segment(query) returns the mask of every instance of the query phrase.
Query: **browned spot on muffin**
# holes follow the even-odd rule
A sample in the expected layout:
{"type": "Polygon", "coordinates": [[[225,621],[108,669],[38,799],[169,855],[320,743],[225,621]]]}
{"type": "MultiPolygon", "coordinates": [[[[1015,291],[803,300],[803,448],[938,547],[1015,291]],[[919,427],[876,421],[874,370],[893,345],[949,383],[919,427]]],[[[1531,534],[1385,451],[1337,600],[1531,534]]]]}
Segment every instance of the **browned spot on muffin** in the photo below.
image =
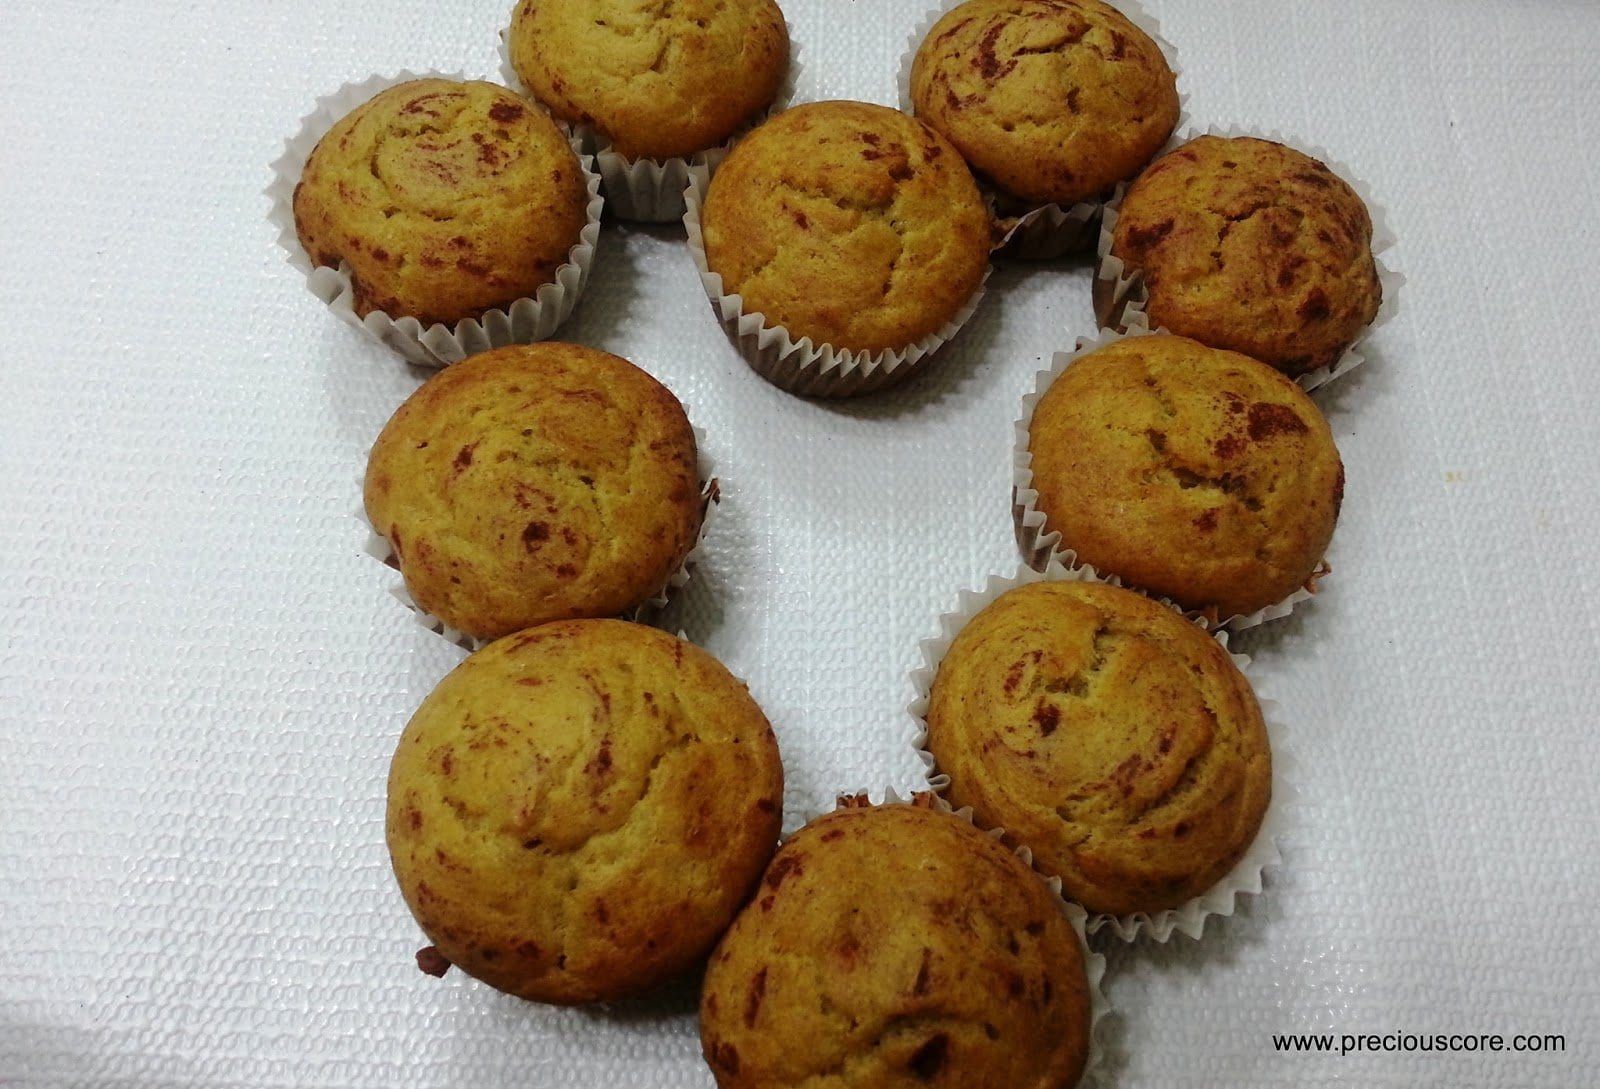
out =
{"type": "Polygon", "coordinates": [[[407,103],[403,108],[403,112],[408,114],[427,113],[433,116],[437,116],[437,112],[426,109],[427,104],[443,96],[442,91],[418,96],[407,103]]]}
{"type": "Polygon", "coordinates": [[[452,463],[456,471],[464,470],[472,464],[477,442],[464,445],[458,452],[452,463]]]}
{"type": "Polygon", "coordinates": [[[1211,532],[1216,529],[1218,522],[1218,509],[1214,508],[1206,511],[1194,519],[1194,525],[1202,532],[1211,532]]]}
{"type": "Polygon", "coordinates": [[[790,852],[775,860],[769,869],[765,879],[766,885],[775,892],[789,876],[802,874],[804,860],[802,856],[790,852]]]}
{"type": "Polygon", "coordinates": [[[1001,72],[1001,66],[996,53],[996,42],[1005,27],[1002,23],[995,22],[986,32],[979,44],[978,56],[973,62],[985,79],[995,79],[1001,72]]]}
{"type": "Polygon", "coordinates": [[[1309,321],[1317,321],[1327,319],[1331,314],[1331,305],[1327,295],[1321,288],[1315,288],[1309,293],[1304,301],[1297,309],[1297,315],[1309,321]]]}
{"type": "Polygon", "coordinates": [[[1174,222],[1171,218],[1149,227],[1135,227],[1130,229],[1127,236],[1128,245],[1132,248],[1138,250],[1148,249],[1164,239],[1174,229],[1174,222]]]}
{"type": "Polygon", "coordinates": [[[1268,402],[1258,402],[1251,405],[1248,415],[1248,432],[1252,440],[1260,441],[1275,435],[1307,433],[1309,427],[1290,407],[1268,402]]]}
{"type": "Polygon", "coordinates": [[[932,949],[925,947],[922,952],[919,968],[913,987],[913,994],[920,995],[927,993],[930,983],[932,949]]]}
{"type": "Polygon", "coordinates": [[[488,114],[490,118],[503,124],[509,124],[521,118],[524,112],[522,107],[512,103],[498,102],[489,108],[488,114]]]}
{"type": "Polygon", "coordinates": [[[548,540],[550,534],[548,524],[541,522],[530,522],[522,532],[521,539],[526,549],[532,551],[538,543],[548,540]]]}
{"type": "Polygon", "coordinates": [[[1058,728],[1060,717],[1060,710],[1052,704],[1041,703],[1037,708],[1033,717],[1033,721],[1039,728],[1042,736],[1048,737],[1058,728]]]}
{"type": "Polygon", "coordinates": [[[740,1058],[736,1047],[730,1043],[723,1043],[712,1047],[711,1056],[714,1063],[730,1074],[737,1075],[740,1069],[740,1058]]]}
{"type": "Polygon", "coordinates": [[[764,965],[752,978],[747,1000],[744,1018],[747,1027],[754,1027],[765,992],[768,969],[764,965]]]}

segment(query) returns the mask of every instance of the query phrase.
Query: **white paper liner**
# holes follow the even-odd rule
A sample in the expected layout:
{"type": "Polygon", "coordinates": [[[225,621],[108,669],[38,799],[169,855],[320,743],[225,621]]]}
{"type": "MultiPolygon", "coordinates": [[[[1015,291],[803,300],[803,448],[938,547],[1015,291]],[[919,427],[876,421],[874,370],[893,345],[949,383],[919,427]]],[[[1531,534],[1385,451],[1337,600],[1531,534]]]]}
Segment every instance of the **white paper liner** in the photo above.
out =
{"type": "MultiPolygon", "coordinates": [[[[742,124],[721,145],[686,158],[652,159],[631,159],[613,150],[611,141],[591,126],[574,124],[551,117],[583,153],[593,156],[610,210],[618,219],[643,223],[680,223],[685,211],[684,194],[692,167],[703,167],[714,173],[738,139],[792,103],[803,66],[799,59],[800,47],[791,35],[789,67],[770,106],[742,124]]],[[[500,74],[507,85],[537,103],[537,99],[521,80],[511,61],[506,29],[501,31],[500,74]]]]}
{"type": "Polygon", "coordinates": [[[855,352],[813,342],[808,336],[796,341],[785,327],[768,324],[763,313],[745,313],[741,296],[723,293],[722,276],[709,270],[699,216],[710,175],[702,167],[691,171],[684,220],[690,253],[715,315],[746,362],[767,381],[795,395],[822,398],[850,397],[886,389],[916,374],[971,318],[983,298],[993,266],[986,267],[978,287],[952,319],[936,331],[905,347],[874,352],[855,352]]]}
{"type": "MultiPolygon", "coordinates": [[[[1050,890],[1078,938],[1088,984],[1090,1019],[1087,1056],[1083,1073],[1073,1089],[1086,1089],[1106,1085],[1105,1045],[1096,1039],[1102,1033],[1103,1022],[1112,1009],[1102,989],[1106,966],[1105,957],[1091,949],[1088,943],[1088,935],[1093,932],[1092,921],[1081,906],[1062,898],[1060,879],[1040,874],[1033,862],[1031,851],[1023,846],[1012,851],[1050,890]]],[[[893,787],[885,787],[880,800],[872,801],[872,791],[862,790],[839,795],[834,806],[809,813],[806,823],[840,809],[915,804],[919,791],[903,798],[893,787]]],[[[956,809],[936,791],[928,791],[934,810],[961,818],[998,842],[1005,835],[1001,829],[985,829],[976,823],[971,808],[956,809]]]]}
{"type": "MultiPolygon", "coordinates": [[[[1098,914],[1087,917],[1087,932],[1096,935],[1104,929],[1127,943],[1146,936],[1165,944],[1176,931],[1195,939],[1201,938],[1207,918],[1232,915],[1239,908],[1239,896],[1260,894],[1264,871],[1281,863],[1280,844],[1298,796],[1291,785],[1296,765],[1283,746],[1288,733],[1281,721],[1277,704],[1256,694],[1264,718],[1272,752],[1272,786],[1267,810],[1252,842],[1235,866],[1204,893],[1176,908],[1151,914],[1142,912],[1124,916],[1098,914]]],[[[941,616],[939,635],[919,642],[923,664],[910,674],[914,696],[908,707],[915,729],[913,744],[929,772],[930,789],[941,798],[950,785],[949,775],[938,772],[936,760],[927,746],[926,718],[939,665],[960,632],[977,614],[1011,589],[1039,582],[1082,581],[1117,585],[1088,568],[1070,569],[1054,563],[1042,572],[1023,565],[1013,577],[991,576],[981,591],[961,591],[956,609],[941,616]]],[[[1229,656],[1248,680],[1249,657],[1229,652],[1229,656]]],[[[1228,632],[1209,633],[1227,650],[1228,632]]],[[[1166,606],[1183,615],[1172,602],[1161,601],[1166,606]]],[[[1028,849],[1025,844],[1018,847],[1019,856],[1028,849]]],[[[991,834],[1002,835],[1004,830],[994,829],[991,834]]],[[[1031,851],[1024,858],[1032,863],[1031,851]]]]}
{"type": "Polygon", "coordinates": [[[600,195],[600,180],[589,157],[575,147],[585,177],[588,196],[585,225],[551,282],[541,285],[533,295],[450,326],[439,322],[425,329],[419,320],[375,311],[362,318],[356,312],[350,267],[343,261],[337,269],[315,265],[298,241],[293,208],[294,191],[319,140],[343,117],[384,90],[416,79],[437,78],[461,82],[472,78],[460,72],[404,71],[392,76],[374,76],[319,98],[315,109],[303,118],[295,135],[287,140],[284,152],[272,165],[273,180],[265,192],[271,201],[270,219],[289,264],[304,276],[309,289],[340,318],[394,349],[410,362],[426,366],[443,366],[492,348],[547,339],[570,316],[585,289],[594,260],[604,202],[600,195]]]}
{"type": "MultiPolygon", "coordinates": [[[[658,626],[663,611],[675,593],[688,583],[701,558],[706,531],[721,501],[721,481],[716,475],[712,460],[705,450],[705,433],[697,426],[692,425],[697,447],[697,474],[702,482],[701,491],[702,522],[696,540],[682,562],[657,592],[621,617],[634,622],[658,626]]],[[[415,623],[471,653],[488,645],[494,638],[477,637],[453,628],[421,607],[409,593],[402,576],[389,585],[389,593],[409,610],[415,623]]],[[[399,564],[389,541],[372,526],[364,507],[361,503],[353,513],[364,531],[362,550],[398,576],[399,564]]],[[[357,487],[364,490],[364,476],[357,478],[357,487]]]]}
{"type": "MultiPolygon", "coordinates": [[[[1067,568],[1094,571],[1090,565],[1079,565],[1074,550],[1062,547],[1060,530],[1045,531],[1048,513],[1039,508],[1040,493],[1033,487],[1029,431],[1034,410],[1042,395],[1067,368],[1078,359],[1129,336],[1164,335],[1165,331],[1133,326],[1126,333],[1103,329],[1095,337],[1079,337],[1075,352],[1056,352],[1049,367],[1037,373],[1033,391],[1023,398],[1021,414],[1014,426],[1012,505],[1015,536],[1025,564],[1042,571],[1053,561],[1067,568]]],[[[1206,628],[1240,631],[1289,615],[1297,605],[1314,598],[1319,582],[1332,570],[1323,559],[1304,584],[1283,599],[1248,614],[1219,617],[1205,611],[1187,610],[1186,614],[1206,628]]],[[[1103,571],[1095,577],[1118,586],[1126,585],[1119,575],[1103,571]]],[[[1128,583],[1128,588],[1144,593],[1142,588],[1128,583]]]]}
{"type": "MultiPolygon", "coordinates": [[[[1396,237],[1388,223],[1386,209],[1374,199],[1371,188],[1343,162],[1332,157],[1324,148],[1287,137],[1277,131],[1214,125],[1201,129],[1180,127],[1158,155],[1157,159],[1202,136],[1252,137],[1281,143],[1321,161],[1354,190],[1367,208],[1373,229],[1371,247],[1383,297],[1377,314],[1333,364],[1297,376],[1293,379],[1308,392],[1350,372],[1366,360],[1358,347],[1398,312],[1400,290],[1406,282],[1403,274],[1385,264],[1381,256],[1395,245],[1396,237]]],[[[1149,331],[1148,294],[1138,272],[1110,253],[1118,208],[1128,188],[1121,184],[1104,207],[1097,246],[1098,263],[1093,288],[1097,315],[1102,298],[1110,293],[1112,329],[1149,331]]]]}
{"type": "MultiPolygon", "coordinates": [[[[1071,254],[1092,251],[1098,237],[1098,219],[1110,195],[1066,206],[1056,203],[1043,204],[1014,215],[1005,208],[1018,200],[993,190],[986,181],[979,180],[995,213],[1000,242],[995,251],[1008,258],[1027,260],[1047,260],[1071,254]]],[[[1176,47],[1160,33],[1159,22],[1143,8],[1139,0],[1116,0],[1114,6],[1136,27],[1156,42],[1180,87],[1179,112],[1173,131],[1183,131],[1191,122],[1188,112],[1188,94],[1181,90],[1182,74],[1176,47]]],[[[968,0],[941,0],[936,7],[927,12],[910,35],[896,75],[900,109],[915,116],[911,93],[911,76],[917,52],[941,17],[968,0]]]]}

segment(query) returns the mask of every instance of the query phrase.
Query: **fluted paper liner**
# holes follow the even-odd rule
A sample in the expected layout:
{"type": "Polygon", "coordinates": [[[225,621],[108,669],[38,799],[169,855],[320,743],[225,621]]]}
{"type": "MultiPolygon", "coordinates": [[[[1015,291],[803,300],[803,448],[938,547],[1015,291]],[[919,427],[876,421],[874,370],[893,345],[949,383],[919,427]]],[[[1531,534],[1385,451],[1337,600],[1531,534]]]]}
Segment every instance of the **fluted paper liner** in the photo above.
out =
{"type": "MultiPolygon", "coordinates": [[[[1352,188],[1366,206],[1373,228],[1371,247],[1382,292],[1381,305],[1375,317],[1333,364],[1293,378],[1307,392],[1352,371],[1366,360],[1358,347],[1398,313],[1400,289],[1406,284],[1404,275],[1384,263],[1382,255],[1394,246],[1396,237],[1388,224],[1386,209],[1374,200],[1371,188],[1347,166],[1320,147],[1294,140],[1274,130],[1261,131],[1238,126],[1210,126],[1204,129],[1180,128],[1159,154],[1159,158],[1202,136],[1249,137],[1278,142],[1321,161],[1352,188]]],[[[1137,271],[1110,253],[1118,209],[1127,189],[1127,184],[1119,186],[1104,208],[1097,245],[1098,262],[1093,287],[1097,315],[1100,301],[1109,293],[1112,307],[1109,328],[1124,331],[1151,331],[1147,309],[1149,295],[1137,271]]]]}
{"type": "Polygon", "coordinates": [[[972,317],[984,295],[993,266],[986,267],[978,287],[954,317],[935,332],[908,346],[874,352],[854,352],[827,344],[816,344],[807,336],[796,341],[786,327],[769,324],[761,312],[745,313],[742,296],[724,293],[722,277],[708,267],[699,215],[710,175],[703,167],[691,171],[684,220],[690,252],[715,315],[747,363],[766,380],[788,392],[807,397],[847,397],[870,393],[900,383],[921,369],[972,317]]]}
{"type": "MultiPolygon", "coordinates": [[[[715,171],[741,136],[787,107],[793,100],[802,67],[799,58],[799,44],[790,36],[790,65],[771,105],[742,124],[721,145],[689,156],[664,159],[633,159],[616,152],[608,138],[589,125],[578,125],[552,118],[582,152],[593,156],[608,206],[617,219],[643,223],[680,223],[685,211],[684,194],[692,168],[704,166],[708,174],[715,171]]],[[[501,32],[501,76],[507,85],[538,103],[511,63],[506,31],[501,32]]]]}
{"type": "MultiPolygon", "coordinates": [[[[1082,907],[1062,897],[1060,879],[1039,874],[1027,847],[1013,848],[1013,853],[1049,888],[1078,938],[1087,980],[1090,1009],[1088,1052],[1083,1073],[1073,1089],[1091,1089],[1098,1086],[1106,1086],[1105,1047],[1096,1040],[1103,1030],[1103,1020],[1113,1011],[1101,988],[1106,966],[1104,955],[1092,951],[1088,944],[1088,934],[1092,932],[1089,917],[1082,907]]],[[[880,801],[872,801],[871,791],[863,790],[839,795],[833,809],[822,809],[808,814],[806,823],[840,809],[896,805],[927,805],[939,812],[951,814],[978,828],[991,838],[1001,842],[1004,833],[998,829],[985,829],[975,821],[971,808],[957,809],[935,791],[915,792],[902,798],[893,787],[885,787],[880,801]]]]}
{"type": "MultiPolygon", "coordinates": [[[[1081,567],[1073,550],[1062,547],[1060,530],[1046,531],[1047,513],[1039,507],[1040,494],[1033,486],[1029,434],[1034,408],[1047,389],[1075,360],[1129,336],[1155,335],[1166,331],[1135,327],[1124,333],[1104,329],[1094,337],[1080,337],[1075,352],[1056,352],[1049,367],[1037,373],[1033,391],[1023,398],[1021,415],[1014,426],[1013,475],[1013,521],[1017,542],[1025,563],[1041,571],[1054,561],[1072,570],[1081,567]]],[[[1315,595],[1320,581],[1332,570],[1325,560],[1320,562],[1305,584],[1281,600],[1250,613],[1219,617],[1212,611],[1191,611],[1187,614],[1205,627],[1241,631],[1284,616],[1315,595]]],[[[1121,577],[1106,571],[1096,577],[1115,585],[1125,585],[1121,577]]],[[[1144,592],[1143,588],[1128,583],[1128,588],[1144,592]]]]}
{"type": "MultiPolygon", "coordinates": [[[[1264,871],[1281,863],[1279,844],[1289,821],[1288,811],[1297,803],[1291,784],[1295,765],[1284,746],[1289,734],[1281,722],[1277,705],[1257,695],[1271,744],[1272,780],[1270,801],[1255,837],[1233,869],[1205,892],[1177,908],[1154,913],[1139,913],[1123,916],[1096,914],[1087,917],[1086,928],[1090,935],[1104,930],[1129,943],[1144,936],[1165,944],[1176,931],[1198,940],[1209,917],[1233,915],[1240,905],[1240,896],[1260,894],[1264,871]]],[[[941,616],[938,635],[920,642],[923,665],[911,673],[914,697],[908,708],[917,728],[914,744],[929,773],[930,789],[942,796],[949,786],[949,776],[938,772],[936,760],[927,747],[926,717],[938,668],[956,637],[971,619],[1006,592],[1020,586],[1049,581],[1109,582],[1089,568],[1071,569],[1053,563],[1042,573],[1023,564],[1013,577],[991,576],[981,591],[961,591],[956,609],[941,616]]],[[[1249,658],[1229,652],[1231,657],[1248,679],[1249,658]]],[[[1213,635],[1226,650],[1227,632],[1213,635]]],[[[1028,847],[1020,844],[1019,855],[1028,847]]],[[[1003,835],[1001,828],[991,834],[1003,835]]]]}
{"type": "MultiPolygon", "coordinates": [[[[1065,206],[1055,202],[1032,206],[995,189],[985,180],[979,179],[996,217],[996,237],[1002,240],[996,251],[1000,256],[1028,260],[1047,260],[1070,254],[1092,252],[1097,239],[1099,217],[1111,194],[1065,206]]],[[[1179,115],[1173,131],[1182,131],[1188,124],[1188,95],[1181,90],[1182,75],[1176,47],[1160,33],[1159,22],[1136,0],[1119,0],[1113,5],[1137,28],[1155,41],[1179,85],[1179,115]]],[[[942,0],[938,6],[927,12],[909,37],[898,68],[897,81],[900,110],[915,115],[911,94],[911,77],[916,54],[940,18],[967,0],[942,0]]]]}
{"type": "Polygon", "coordinates": [[[547,339],[571,315],[587,284],[598,242],[603,201],[600,195],[601,177],[594,171],[590,157],[575,147],[587,184],[586,223],[551,282],[541,285],[533,295],[450,325],[438,323],[426,328],[415,317],[396,317],[377,310],[363,318],[355,312],[353,286],[348,264],[343,261],[337,269],[315,265],[298,241],[293,208],[294,191],[318,142],[340,119],[384,90],[412,80],[431,78],[464,81],[473,78],[460,73],[404,70],[393,76],[375,76],[345,86],[319,99],[272,166],[273,180],[266,192],[272,203],[269,216],[289,264],[304,276],[308,287],[340,319],[359,328],[414,363],[438,368],[492,348],[547,339]]]}
{"type": "MultiPolygon", "coordinates": [[[[721,500],[721,481],[715,474],[713,461],[705,451],[705,433],[694,425],[698,461],[697,470],[701,482],[702,523],[695,542],[680,565],[651,597],[623,615],[622,619],[656,626],[673,594],[689,583],[693,570],[700,562],[706,531],[721,500]]],[[[403,577],[398,577],[388,588],[390,594],[408,609],[416,623],[471,653],[491,643],[494,639],[473,636],[453,628],[421,607],[409,593],[403,577]]],[[[354,513],[366,534],[362,550],[399,576],[399,562],[388,540],[373,527],[362,503],[354,513]]],[[[364,489],[364,477],[357,477],[357,487],[364,489]]]]}

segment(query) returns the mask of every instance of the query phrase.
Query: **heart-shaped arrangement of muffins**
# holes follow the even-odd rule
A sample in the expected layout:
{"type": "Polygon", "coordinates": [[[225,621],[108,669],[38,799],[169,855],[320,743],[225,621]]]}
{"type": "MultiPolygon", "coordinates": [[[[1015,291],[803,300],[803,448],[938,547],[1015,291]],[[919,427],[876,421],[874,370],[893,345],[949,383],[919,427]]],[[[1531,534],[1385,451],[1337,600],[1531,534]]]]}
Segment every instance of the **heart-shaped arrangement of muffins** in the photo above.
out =
{"type": "Polygon", "coordinates": [[[1398,279],[1379,259],[1391,240],[1349,171],[1267,134],[1185,127],[1172,49],[1142,10],[1092,0],[952,0],[908,28],[898,107],[835,100],[791,106],[799,62],[774,0],[520,0],[502,37],[505,86],[435,72],[353,82],[317,104],[274,167],[272,216],[290,261],[332,311],[412,361],[438,366],[375,438],[363,485],[375,556],[397,570],[419,620],[474,652],[430,693],[399,738],[388,783],[387,842],[403,899],[430,942],[416,962],[435,976],[452,967],[528,1001],[568,1004],[625,1000],[704,967],[699,1016],[705,1060],[724,1089],[817,1083],[1077,1086],[1095,1078],[1103,964],[1088,936],[1196,938],[1271,866],[1293,769],[1272,747],[1282,732],[1227,648],[1227,633],[1281,616],[1316,593],[1345,481],[1331,428],[1307,392],[1359,365],[1358,343],[1392,312],[1398,279]],[[772,727],[745,687],[706,651],[649,624],[687,577],[720,489],[682,403],[631,361],[552,338],[582,300],[606,207],[625,220],[682,223],[692,264],[733,349],[766,380],[800,397],[847,397],[889,389],[932,364],[983,302],[992,262],[1088,254],[1099,329],[1019,391],[1012,506],[1022,563],[944,616],[913,680],[930,790],[908,799],[851,795],[781,840],[784,773],[772,727]]]}

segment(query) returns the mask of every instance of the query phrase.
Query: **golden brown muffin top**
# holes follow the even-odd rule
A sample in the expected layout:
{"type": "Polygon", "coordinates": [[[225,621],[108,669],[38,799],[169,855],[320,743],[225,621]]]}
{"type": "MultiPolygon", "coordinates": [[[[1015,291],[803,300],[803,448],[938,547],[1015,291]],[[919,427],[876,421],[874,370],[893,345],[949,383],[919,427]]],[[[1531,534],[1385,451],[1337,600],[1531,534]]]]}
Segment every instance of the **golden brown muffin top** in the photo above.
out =
{"type": "Polygon", "coordinates": [[[350,262],[356,313],[414,317],[424,324],[453,323],[532,295],[564,265],[587,220],[587,185],[575,153],[551,120],[520,97],[491,83],[422,79],[389,88],[341,119],[315,147],[294,194],[294,210],[299,240],[316,265],[333,267],[350,262]]]}
{"type": "Polygon", "coordinates": [[[516,8],[508,38],[510,57],[520,79],[556,116],[570,123],[590,125],[611,140],[616,151],[629,158],[673,158],[717,147],[773,102],[789,66],[789,36],[783,17],[774,0],[523,0],[516,8]]]}
{"type": "Polygon", "coordinates": [[[1061,530],[1063,547],[1076,551],[1078,560],[1194,609],[1216,609],[1219,619],[1252,612],[1286,598],[1313,577],[1331,538],[1343,496],[1344,470],[1328,424],[1313,402],[1293,382],[1256,360],[1172,335],[1127,337],[1073,361],[1037,402],[1028,431],[1034,484],[1049,530],[1061,530]]]}
{"type": "Polygon", "coordinates": [[[1092,911],[1121,915],[1173,908],[1204,892],[1236,865],[1259,829],[1270,795],[1270,753],[1262,716],[1248,683],[1216,641],[1174,611],[1128,590],[1081,581],[1030,584],[1004,594],[966,624],[939,666],[928,715],[928,744],[940,771],[949,774],[951,804],[972,807],[980,823],[1003,827],[1013,842],[1031,847],[1041,872],[1061,877],[1064,894],[1092,911]]]}
{"type": "Polygon", "coordinates": [[[970,164],[1002,189],[1029,202],[1068,205],[1097,197],[1144,167],[1167,140],[1179,116],[1179,104],[1174,75],[1156,43],[1115,8],[1098,0],[969,0],[942,16],[919,48],[912,71],[911,92],[917,116],[948,137],[970,164]]]}
{"type": "Polygon", "coordinates": [[[495,637],[553,619],[616,616],[652,598],[682,564],[699,533],[702,515],[694,433],[679,401],[654,378],[622,358],[578,345],[547,342],[485,352],[439,372],[409,397],[385,426],[370,454],[365,484],[365,509],[372,526],[389,540],[411,596],[424,610],[470,636],[495,637]]]}
{"type": "MultiPolygon", "coordinates": [[[[1135,180],[1119,207],[1110,252],[1139,273],[1149,293],[1149,325],[1262,359],[1292,376],[1332,365],[1377,315],[1382,292],[1371,247],[1373,229],[1368,209],[1354,190],[1322,163],[1282,144],[1254,138],[1202,136],[1162,157],[1135,180]]],[[[1103,321],[1111,320],[1109,298],[1102,293],[1097,305],[1103,321]]]]}
{"type": "Polygon", "coordinates": [[[1090,1020],[1087,978],[1077,937],[1045,883],[1006,849],[957,816],[908,804],[846,809],[816,819],[789,838],[773,859],[754,897],[717,948],[705,977],[700,1012],[702,1047],[721,1089],[771,1089],[812,1084],[865,1089],[935,1085],[1062,1089],[1076,1084],[1088,1055],[1090,1020]]]}
{"type": "Polygon", "coordinates": [[[541,626],[497,641],[468,658],[429,695],[406,727],[393,759],[388,783],[387,837],[394,869],[407,905],[444,958],[498,989],[541,1002],[576,1003],[632,996],[684,970],[710,951],[772,854],[781,823],[783,772],[771,727],[742,684],[709,654],[661,631],[618,621],[572,621],[541,626]]]}
{"type": "Polygon", "coordinates": [[[708,267],[722,276],[725,293],[742,295],[745,313],[761,312],[769,324],[785,326],[795,338],[866,353],[905,347],[940,329],[956,315],[982,283],[990,246],[990,217],[968,169],[948,141],[921,123],[898,111],[866,103],[836,101],[809,104],[784,111],[743,138],[713,178],[701,214],[708,267]]]}

